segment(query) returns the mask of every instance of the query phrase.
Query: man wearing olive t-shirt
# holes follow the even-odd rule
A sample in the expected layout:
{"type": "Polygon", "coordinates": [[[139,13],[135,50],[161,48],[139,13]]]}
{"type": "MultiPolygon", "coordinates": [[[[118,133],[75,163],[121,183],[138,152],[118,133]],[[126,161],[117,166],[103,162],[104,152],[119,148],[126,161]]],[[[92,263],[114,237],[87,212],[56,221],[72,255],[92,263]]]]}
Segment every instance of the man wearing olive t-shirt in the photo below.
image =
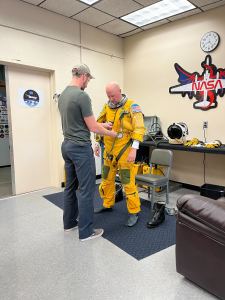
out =
{"type": "Polygon", "coordinates": [[[64,208],[63,219],[65,232],[78,227],[79,231],[79,236],[80,242],[99,237],[103,234],[104,229],[93,229],[93,203],[95,191],[95,180],[96,176],[95,163],[91,144],[90,131],[102,135],[107,135],[113,137],[117,136],[115,132],[111,130],[110,124],[100,124],[96,121],[92,111],[91,99],[84,90],[87,86],[89,82],[93,77],[88,66],[84,64],[75,66],[72,70],[72,81],[60,95],[58,105],[61,117],[64,140],[61,149],[63,158],[65,162],[66,182],[64,193],[64,208]],[[79,185],[79,198],[75,193],[79,185]],[[79,221],[77,220],[79,215],[79,221]]]}

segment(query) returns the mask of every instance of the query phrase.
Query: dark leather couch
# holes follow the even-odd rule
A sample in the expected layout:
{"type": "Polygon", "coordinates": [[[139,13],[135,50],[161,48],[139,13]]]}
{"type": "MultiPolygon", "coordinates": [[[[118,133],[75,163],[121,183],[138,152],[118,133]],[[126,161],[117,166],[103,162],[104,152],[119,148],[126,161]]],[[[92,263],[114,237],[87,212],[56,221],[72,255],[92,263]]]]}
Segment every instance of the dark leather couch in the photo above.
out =
{"type": "Polygon", "coordinates": [[[177,205],[178,209],[176,231],[176,267],[178,272],[204,289],[215,295],[221,299],[225,299],[225,198],[221,198],[216,200],[201,196],[191,194],[193,195],[185,195],[178,199],[177,205]]]}

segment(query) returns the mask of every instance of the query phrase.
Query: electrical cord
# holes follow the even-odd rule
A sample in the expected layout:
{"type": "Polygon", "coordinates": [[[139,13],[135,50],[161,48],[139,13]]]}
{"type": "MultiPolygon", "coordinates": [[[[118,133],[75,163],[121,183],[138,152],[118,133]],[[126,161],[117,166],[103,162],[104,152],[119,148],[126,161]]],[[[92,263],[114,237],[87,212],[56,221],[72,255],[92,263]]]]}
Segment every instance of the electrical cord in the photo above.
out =
{"type": "MultiPolygon", "coordinates": [[[[204,185],[206,182],[206,178],[205,169],[206,159],[206,155],[204,151],[203,158],[203,175],[204,185]]],[[[207,142],[206,137],[206,127],[203,127],[203,129],[204,143],[206,143],[207,142]]]]}
{"type": "Polygon", "coordinates": [[[206,182],[206,176],[205,172],[206,162],[206,154],[204,151],[203,158],[203,175],[204,185],[206,182]]]}
{"type": "Polygon", "coordinates": [[[206,143],[207,142],[206,137],[206,128],[203,128],[204,142],[206,143]]]}

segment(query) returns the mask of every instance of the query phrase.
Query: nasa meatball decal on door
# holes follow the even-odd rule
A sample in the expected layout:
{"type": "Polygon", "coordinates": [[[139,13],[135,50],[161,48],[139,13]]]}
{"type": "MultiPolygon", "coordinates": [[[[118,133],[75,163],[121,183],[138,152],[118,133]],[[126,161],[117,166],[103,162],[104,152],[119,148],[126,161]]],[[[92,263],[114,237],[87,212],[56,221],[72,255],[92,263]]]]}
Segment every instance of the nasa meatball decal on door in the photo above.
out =
{"type": "Polygon", "coordinates": [[[42,96],[42,92],[31,88],[29,89],[20,89],[19,92],[19,101],[22,106],[25,106],[31,108],[37,108],[41,106],[43,101],[42,96]]]}

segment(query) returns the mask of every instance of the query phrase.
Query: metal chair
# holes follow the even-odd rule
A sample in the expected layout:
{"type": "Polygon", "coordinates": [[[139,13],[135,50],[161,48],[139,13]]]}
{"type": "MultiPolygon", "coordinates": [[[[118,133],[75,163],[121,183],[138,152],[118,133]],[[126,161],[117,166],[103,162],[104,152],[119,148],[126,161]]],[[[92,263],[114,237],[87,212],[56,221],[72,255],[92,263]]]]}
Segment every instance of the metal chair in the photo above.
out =
{"type": "MultiPolygon", "coordinates": [[[[140,174],[136,175],[136,184],[144,185],[151,189],[151,214],[153,211],[153,209],[155,201],[155,189],[158,187],[166,187],[166,205],[170,204],[169,203],[169,177],[172,164],[173,156],[173,152],[170,150],[162,149],[158,149],[158,148],[153,150],[151,155],[150,162],[150,174],[140,174]],[[151,171],[153,166],[162,166],[164,171],[164,175],[157,175],[151,174],[151,171]]],[[[174,209],[173,209],[166,207],[166,212],[170,215],[174,215],[174,209]]]]}

